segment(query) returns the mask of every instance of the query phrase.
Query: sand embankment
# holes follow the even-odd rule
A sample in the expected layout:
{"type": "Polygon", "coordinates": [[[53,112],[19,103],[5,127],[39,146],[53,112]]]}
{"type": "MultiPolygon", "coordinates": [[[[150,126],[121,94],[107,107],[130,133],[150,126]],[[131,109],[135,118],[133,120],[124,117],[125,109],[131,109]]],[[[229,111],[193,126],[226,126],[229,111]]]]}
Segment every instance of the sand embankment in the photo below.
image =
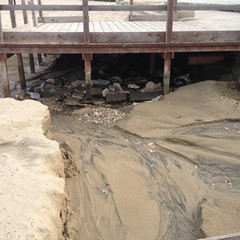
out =
{"type": "Polygon", "coordinates": [[[48,139],[43,135],[49,126],[50,120],[47,107],[37,102],[28,100],[21,102],[10,99],[1,99],[0,102],[0,196],[0,207],[1,211],[0,218],[0,238],[5,240],[28,239],[62,239],[63,223],[60,214],[64,215],[63,207],[65,199],[64,190],[64,169],[60,151],[57,142],[48,139]]]}

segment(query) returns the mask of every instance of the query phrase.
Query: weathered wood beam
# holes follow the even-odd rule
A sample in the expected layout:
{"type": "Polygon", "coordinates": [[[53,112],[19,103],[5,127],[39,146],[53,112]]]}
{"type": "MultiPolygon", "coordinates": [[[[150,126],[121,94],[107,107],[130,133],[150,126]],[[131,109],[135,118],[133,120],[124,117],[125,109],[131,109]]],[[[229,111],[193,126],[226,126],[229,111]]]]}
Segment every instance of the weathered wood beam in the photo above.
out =
{"type": "Polygon", "coordinates": [[[14,5],[0,4],[0,10],[5,11],[13,10],[26,11],[80,11],[82,10],[82,6],[78,5],[30,5],[32,4],[24,5],[14,5]]]}
{"type": "Polygon", "coordinates": [[[168,44],[169,43],[172,41],[173,27],[173,23],[174,7],[174,0],[168,0],[167,14],[166,27],[166,33],[165,40],[168,44]]]}
{"type": "MultiPolygon", "coordinates": [[[[43,11],[39,11],[39,17],[41,17],[42,19],[43,15],[43,11]]],[[[41,0],[38,0],[38,5],[42,5],[42,4],[41,0]]]]}
{"type": "MultiPolygon", "coordinates": [[[[163,94],[165,95],[169,93],[170,85],[171,64],[172,55],[174,55],[170,52],[168,52],[164,54],[164,62],[163,81],[163,94]]],[[[167,14],[166,29],[165,41],[167,44],[171,44],[173,35],[173,25],[174,7],[174,0],[168,0],[167,14]]]]}
{"type": "Polygon", "coordinates": [[[29,53],[29,60],[30,72],[32,73],[36,73],[34,59],[34,57],[32,53],[29,53]]]}
{"type": "Polygon", "coordinates": [[[22,54],[17,54],[18,67],[19,77],[21,88],[23,90],[27,89],[26,88],[26,82],[24,68],[22,56],[22,54]]]}
{"type": "MultiPolygon", "coordinates": [[[[4,97],[10,97],[9,79],[8,78],[7,61],[7,57],[6,53],[2,53],[4,54],[0,54],[0,79],[2,83],[3,93],[4,97]]],[[[4,43],[3,30],[2,23],[1,10],[0,13],[0,44],[2,44],[4,43]]]]}
{"type": "MultiPolygon", "coordinates": [[[[83,9],[81,5],[24,5],[14,5],[0,4],[0,10],[9,11],[9,10],[34,11],[32,10],[39,11],[82,11],[82,8],[83,9]]],[[[105,5],[107,6],[101,5],[92,5],[90,6],[89,7],[89,11],[166,11],[167,9],[167,5],[105,5]]],[[[233,11],[240,10],[240,4],[227,4],[229,5],[223,4],[191,4],[187,5],[183,4],[178,4],[175,9],[176,11],[187,10],[206,10],[204,11],[210,10],[229,11],[233,11]]]]}
{"type": "MultiPolygon", "coordinates": [[[[28,18],[26,10],[24,10],[22,11],[23,15],[23,19],[25,25],[26,24],[28,23],[28,18]]],[[[24,7],[26,5],[25,0],[21,0],[21,3],[24,7]]]]}
{"type": "Polygon", "coordinates": [[[152,79],[155,73],[156,63],[156,54],[155,53],[151,53],[150,56],[150,78],[152,79]]]}
{"type": "Polygon", "coordinates": [[[4,97],[10,97],[10,91],[8,75],[7,64],[6,58],[6,54],[0,54],[0,79],[2,83],[3,93],[4,97]]]}
{"type": "Polygon", "coordinates": [[[83,26],[84,38],[84,42],[85,44],[89,44],[90,43],[90,39],[89,24],[89,11],[88,0],[84,0],[82,1],[83,3],[83,26]]]}
{"type": "Polygon", "coordinates": [[[221,51],[225,52],[236,51],[240,51],[240,42],[233,42],[223,42],[207,43],[203,42],[195,43],[176,43],[172,42],[171,44],[162,43],[150,44],[139,43],[141,44],[127,43],[100,43],[102,44],[91,43],[90,45],[86,45],[83,43],[68,43],[62,44],[58,43],[54,44],[44,43],[41,44],[37,43],[36,44],[30,43],[26,44],[6,43],[0,44],[0,53],[70,53],[74,54],[81,53],[130,53],[154,53],[177,52],[216,52],[221,51]]]}
{"type": "Polygon", "coordinates": [[[233,11],[240,10],[240,4],[190,4],[186,5],[182,4],[180,4],[176,5],[176,11],[187,10],[199,10],[208,11],[208,10],[212,11],[216,10],[217,11],[233,11]]]}
{"type": "Polygon", "coordinates": [[[170,80],[171,66],[171,62],[172,54],[170,53],[165,53],[164,58],[164,63],[163,80],[163,95],[165,95],[169,93],[170,85],[170,80]]]}
{"type": "MultiPolygon", "coordinates": [[[[17,26],[16,21],[15,11],[13,10],[11,10],[10,13],[11,22],[12,28],[15,28],[17,26]]],[[[9,5],[14,5],[14,4],[13,0],[8,0],[9,5]]]]}
{"type": "Polygon", "coordinates": [[[91,66],[92,54],[83,54],[82,57],[84,61],[85,67],[84,65],[85,69],[85,83],[86,91],[86,95],[85,99],[87,100],[91,100],[92,96],[91,91],[92,86],[91,73],[91,66]]]}
{"type": "Polygon", "coordinates": [[[83,22],[83,17],[81,16],[55,16],[53,17],[38,17],[37,19],[39,24],[40,23],[64,23],[83,22]]]}

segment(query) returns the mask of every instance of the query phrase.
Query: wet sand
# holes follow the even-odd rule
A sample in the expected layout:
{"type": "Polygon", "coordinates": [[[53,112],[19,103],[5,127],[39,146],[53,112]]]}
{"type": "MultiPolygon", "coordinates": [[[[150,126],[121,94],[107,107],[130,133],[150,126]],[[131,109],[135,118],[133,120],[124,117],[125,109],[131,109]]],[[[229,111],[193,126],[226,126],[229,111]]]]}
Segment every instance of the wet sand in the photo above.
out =
{"type": "Polygon", "coordinates": [[[53,115],[52,132],[56,141],[63,143],[68,170],[66,182],[66,189],[69,200],[69,206],[72,210],[67,222],[68,234],[71,239],[168,239],[194,239],[231,233],[240,231],[240,194],[239,157],[240,123],[239,94],[229,88],[228,83],[222,82],[207,81],[180,88],[175,92],[156,102],[138,104],[127,118],[121,121],[115,126],[110,128],[100,125],[88,124],[80,121],[78,115],[67,116],[53,115]]]}

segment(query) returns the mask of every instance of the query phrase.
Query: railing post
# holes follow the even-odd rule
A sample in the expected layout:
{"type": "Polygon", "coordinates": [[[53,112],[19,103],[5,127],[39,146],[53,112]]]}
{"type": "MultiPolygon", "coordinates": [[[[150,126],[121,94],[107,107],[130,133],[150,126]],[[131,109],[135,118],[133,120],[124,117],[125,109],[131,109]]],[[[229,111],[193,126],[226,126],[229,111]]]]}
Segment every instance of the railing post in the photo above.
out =
{"type": "MultiPolygon", "coordinates": [[[[31,73],[35,73],[36,72],[35,67],[34,59],[33,54],[29,54],[29,61],[30,69],[31,73]]],[[[33,26],[35,27],[37,26],[36,15],[34,9],[32,12],[32,18],[33,26]]],[[[34,5],[34,0],[30,0],[31,5],[34,5]]]]}
{"type": "MultiPolygon", "coordinates": [[[[0,80],[2,81],[3,93],[4,97],[10,97],[9,79],[8,78],[7,64],[6,59],[6,54],[0,54],[0,80]]],[[[0,43],[3,43],[4,41],[3,36],[2,19],[1,14],[1,10],[0,12],[0,43]]]]}
{"type": "MultiPolygon", "coordinates": [[[[23,15],[23,19],[25,25],[26,23],[27,25],[28,21],[27,11],[25,10],[22,11],[23,15]]],[[[26,5],[25,0],[21,0],[21,3],[23,6],[26,5]]]]}
{"type": "MultiPolygon", "coordinates": [[[[133,11],[132,10],[130,11],[129,20],[131,20],[131,16],[133,15],[133,11]]],[[[133,5],[133,0],[130,0],[130,5],[133,5]]]]}
{"type": "MultiPolygon", "coordinates": [[[[39,12],[39,17],[43,18],[43,14],[41,10],[39,12]]],[[[42,5],[42,4],[41,0],[38,0],[38,5],[42,5]]]]}
{"type": "Polygon", "coordinates": [[[83,22],[84,38],[84,42],[85,44],[89,44],[90,42],[89,24],[89,11],[88,0],[84,0],[82,1],[83,7],[83,22]]]}
{"type": "MultiPolygon", "coordinates": [[[[25,88],[26,90],[26,84],[24,70],[22,58],[22,55],[20,54],[16,54],[17,56],[18,66],[19,78],[21,86],[21,87],[25,86],[24,90],[25,88]]],[[[12,28],[16,28],[17,27],[16,20],[15,11],[13,10],[10,11],[11,20],[11,24],[12,28]]],[[[15,5],[16,3],[16,2],[12,0],[8,0],[9,5],[15,5]]],[[[25,10],[25,16],[23,11],[24,25],[27,18],[26,12],[25,10]]],[[[24,0],[20,1],[23,3],[24,2],[25,4],[25,1],[24,0]]],[[[6,70],[7,72],[7,68],[6,66],[6,70]]]]}
{"type": "MultiPolygon", "coordinates": [[[[92,97],[91,92],[92,85],[91,74],[91,66],[92,54],[88,53],[84,54],[83,53],[82,59],[83,57],[85,68],[85,77],[86,95],[86,100],[91,100],[92,97]]],[[[90,38],[89,25],[89,11],[88,0],[84,0],[82,1],[83,5],[83,22],[84,38],[84,42],[87,46],[90,42],[90,38]]]]}
{"type": "MultiPolygon", "coordinates": [[[[13,29],[14,28],[17,26],[16,21],[15,11],[14,10],[10,10],[11,24],[13,29]]],[[[13,0],[8,0],[8,4],[10,5],[14,5],[14,4],[13,0]]]]}
{"type": "MultiPolygon", "coordinates": [[[[171,64],[172,53],[171,53],[168,52],[164,54],[164,63],[163,82],[163,94],[165,95],[169,93],[170,85],[171,64]]],[[[174,4],[176,0],[168,0],[167,11],[166,29],[165,42],[169,45],[172,41],[173,20],[174,10],[174,4]]]]}

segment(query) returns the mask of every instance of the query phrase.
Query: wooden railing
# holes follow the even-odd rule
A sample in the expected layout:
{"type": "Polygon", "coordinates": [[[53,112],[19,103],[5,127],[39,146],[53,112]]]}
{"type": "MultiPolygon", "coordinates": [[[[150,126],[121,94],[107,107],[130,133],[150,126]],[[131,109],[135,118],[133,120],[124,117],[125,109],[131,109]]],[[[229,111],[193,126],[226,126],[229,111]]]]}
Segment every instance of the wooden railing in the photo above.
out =
{"type": "MultiPolygon", "coordinates": [[[[171,42],[173,15],[173,11],[190,10],[216,10],[233,11],[240,10],[240,4],[231,5],[215,4],[187,4],[189,5],[177,4],[177,0],[168,0],[168,3],[164,5],[133,5],[133,0],[131,0],[131,5],[89,5],[87,0],[83,0],[81,5],[42,5],[40,0],[38,0],[37,6],[34,4],[34,0],[30,0],[30,4],[26,4],[25,0],[21,0],[22,5],[14,5],[12,0],[8,0],[9,4],[0,4],[0,11],[10,11],[12,29],[13,28],[17,27],[15,15],[15,11],[22,11],[23,14],[24,24],[28,24],[27,11],[32,11],[32,16],[33,26],[37,25],[37,20],[35,12],[38,12],[38,16],[41,17],[43,16],[43,11],[78,11],[82,12],[83,16],[84,32],[84,43],[90,43],[89,22],[89,11],[125,11],[129,12],[138,11],[154,11],[152,12],[167,11],[166,24],[166,42],[171,42]]],[[[3,29],[0,28],[0,34],[2,34],[3,29]]],[[[2,20],[0,19],[0,25],[2,20]]]]}

